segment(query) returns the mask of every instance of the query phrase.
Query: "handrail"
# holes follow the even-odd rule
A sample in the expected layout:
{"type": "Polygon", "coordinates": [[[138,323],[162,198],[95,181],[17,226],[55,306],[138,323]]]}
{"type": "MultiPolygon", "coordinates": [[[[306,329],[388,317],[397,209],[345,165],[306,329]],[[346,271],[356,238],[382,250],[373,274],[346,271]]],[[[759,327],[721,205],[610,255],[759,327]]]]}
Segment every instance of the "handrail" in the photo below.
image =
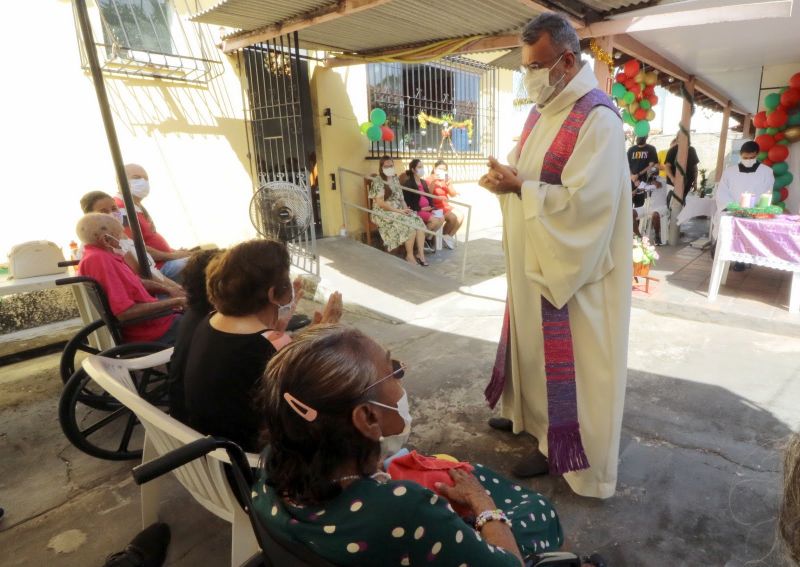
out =
{"type": "MultiPolygon", "coordinates": [[[[361,172],[348,169],[343,167],[338,167],[340,192],[340,196],[343,219],[343,225],[346,231],[348,227],[347,207],[351,207],[368,213],[374,215],[392,218],[384,211],[380,209],[370,209],[345,200],[344,193],[344,184],[342,180],[342,174],[345,173],[359,177],[363,185],[363,180],[370,177],[361,172]]],[[[461,275],[461,282],[465,279],[472,211],[472,205],[467,203],[448,199],[447,202],[467,209],[466,223],[464,236],[461,275]]],[[[407,191],[442,200],[430,194],[408,188],[404,186],[402,191],[407,191]]],[[[435,232],[431,231],[426,227],[423,232],[436,236],[435,232]]],[[[388,186],[387,181],[381,180],[384,185],[388,186]]],[[[408,226],[412,226],[408,223],[402,223],[408,226]]]]}

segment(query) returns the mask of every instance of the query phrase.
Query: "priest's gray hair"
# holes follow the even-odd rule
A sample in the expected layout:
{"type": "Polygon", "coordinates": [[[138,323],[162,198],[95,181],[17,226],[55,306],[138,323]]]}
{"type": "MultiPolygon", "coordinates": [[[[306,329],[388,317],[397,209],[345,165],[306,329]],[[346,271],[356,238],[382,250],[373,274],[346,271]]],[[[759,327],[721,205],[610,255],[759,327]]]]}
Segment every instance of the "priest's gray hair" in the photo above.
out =
{"type": "Polygon", "coordinates": [[[577,33],[565,16],[557,13],[543,13],[530,21],[524,28],[521,35],[524,43],[531,45],[536,43],[541,38],[543,33],[547,33],[554,44],[577,55],[580,53],[580,43],[577,33]]]}

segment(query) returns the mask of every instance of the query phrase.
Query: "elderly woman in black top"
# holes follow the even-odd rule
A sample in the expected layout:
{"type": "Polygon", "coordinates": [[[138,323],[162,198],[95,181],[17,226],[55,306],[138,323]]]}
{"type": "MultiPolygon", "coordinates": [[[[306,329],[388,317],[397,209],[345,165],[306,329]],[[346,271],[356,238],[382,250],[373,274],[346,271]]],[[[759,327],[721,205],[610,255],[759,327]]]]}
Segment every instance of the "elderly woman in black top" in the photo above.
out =
{"type": "Polygon", "coordinates": [[[416,212],[416,213],[425,224],[428,230],[435,232],[444,224],[444,215],[434,207],[434,201],[433,196],[424,177],[425,175],[425,168],[423,162],[419,159],[414,159],[409,163],[409,167],[406,173],[406,178],[403,184],[406,188],[414,190],[412,191],[404,190],[404,199],[409,208],[416,212]],[[415,190],[425,194],[423,196],[415,192],[415,190]]]}
{"type": "MultiPolygon", "coordinates": [[[[290,259],[286,247],[277,241],[252,240],[239,244],[213,259],[206,269],[208,298],[216,309],[199,323],[192,336],[186,359],[183,379],[185,392],[185,421],[200,433],[224,437],[237,443],[250,452],[258,452],[261,448],[259,437],[261,415],[252,404],[254,389],[269,360],[286,341],[283,332],[295,306],[299,285],[292,286],[289,274],[290,259]]],[[[341,315],[341,295],[334,293],[323,314],[317,314],[316,320],[322,322],[337,322],[341,315]]]]}

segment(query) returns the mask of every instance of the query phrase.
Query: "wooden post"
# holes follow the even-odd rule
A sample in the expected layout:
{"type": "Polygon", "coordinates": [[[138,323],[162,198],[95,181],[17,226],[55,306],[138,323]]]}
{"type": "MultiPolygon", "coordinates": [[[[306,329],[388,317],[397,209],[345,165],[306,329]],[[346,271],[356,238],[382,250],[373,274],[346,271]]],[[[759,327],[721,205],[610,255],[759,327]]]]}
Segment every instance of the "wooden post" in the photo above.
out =
{"type": "MultiPolygon", "coordinates": [[[[612,72],[609,69],[607,64],[599,60],[595,60],[594,65],[594,72],[597,79],[599,88],[610,95],[613,82],[612,72]]],[[[613,36],[612,36],[594,38],[597,44],[603,51],[613,55],[613,36]]]]}
{"type": "Polygon", "coordinates": [[[724,168],[724,160],[726,151],[727,139],[731,109],[731,103],[729,100],[723,111],[723,117],[718,150],[715,174],[715,182],[719,182],[724,168]]]}
{"type": "Polygon", "coordinates": [[[743,127],[743,138],[749,140],[752,135],[751,131],[752,127],[752,114],[746,114],[744,118],[743,127]]]}
{"type": "Polygon", "coordinates": [[[691,122],[693,111],[693,102],[695,86],[695,77],[691,76],[684,82],[682,115],[678,135],[678,147],[674,178],[674,192],[676,197],[671,200],[671,211],[670,220],[669,243],[674,246],[679,244],[680,233],[677,223],[677,217],[683,206],[682,203],[685,198],[685,185],[684,181],[689,153],[691,122]]]}

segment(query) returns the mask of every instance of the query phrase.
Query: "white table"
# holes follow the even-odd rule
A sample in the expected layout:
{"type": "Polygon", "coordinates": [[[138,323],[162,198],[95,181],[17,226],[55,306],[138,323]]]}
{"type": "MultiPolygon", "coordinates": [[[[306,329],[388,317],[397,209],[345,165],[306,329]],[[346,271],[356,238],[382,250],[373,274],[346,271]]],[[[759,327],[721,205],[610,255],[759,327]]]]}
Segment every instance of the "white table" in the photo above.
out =
{"type": "Polygon", "coordinates": [[[0,281],[0,296],[37,291],[56,287],[55,281],[62,278],[70,277],[72,274],[63,271],[62,273],[28,278],[11,278],[0,281]]]}
{"type": "MultiPolygon", "coordinates": [[[[746,247],[739,242],[734,232],[734,223],[741,223],[741,228],[746,230],[748,226],[757,229],[758,225],[753,223],[770,223],[770,220],[743,219],[724,214],[720,217],[720,224],[717,244],[708,292],[708,301],[712,302],[716,300],[720,285],[726,283],[730,262],[741,262],[791,272],[792,278],[789,305],[789,313],[800,313],[800,262],[785,258],[781,258],[769,252],[770,244],[757,230],[748,230],[746,247]]],[[[782,215],[773,224],[776,229],[775,234],[779,234],[797,247],[800,247],[800,217],[786,215],[782,215]]]]}
{"type": "Polygon", "coordinates": [[[712,218],[716,212],[716,203],[715,199],[709,197],[701,198],[691,194],[686,197],[684,206],[678,215],[676,221],[678,225],[691,219],[697,217],[705,216],[712,218]]]}

